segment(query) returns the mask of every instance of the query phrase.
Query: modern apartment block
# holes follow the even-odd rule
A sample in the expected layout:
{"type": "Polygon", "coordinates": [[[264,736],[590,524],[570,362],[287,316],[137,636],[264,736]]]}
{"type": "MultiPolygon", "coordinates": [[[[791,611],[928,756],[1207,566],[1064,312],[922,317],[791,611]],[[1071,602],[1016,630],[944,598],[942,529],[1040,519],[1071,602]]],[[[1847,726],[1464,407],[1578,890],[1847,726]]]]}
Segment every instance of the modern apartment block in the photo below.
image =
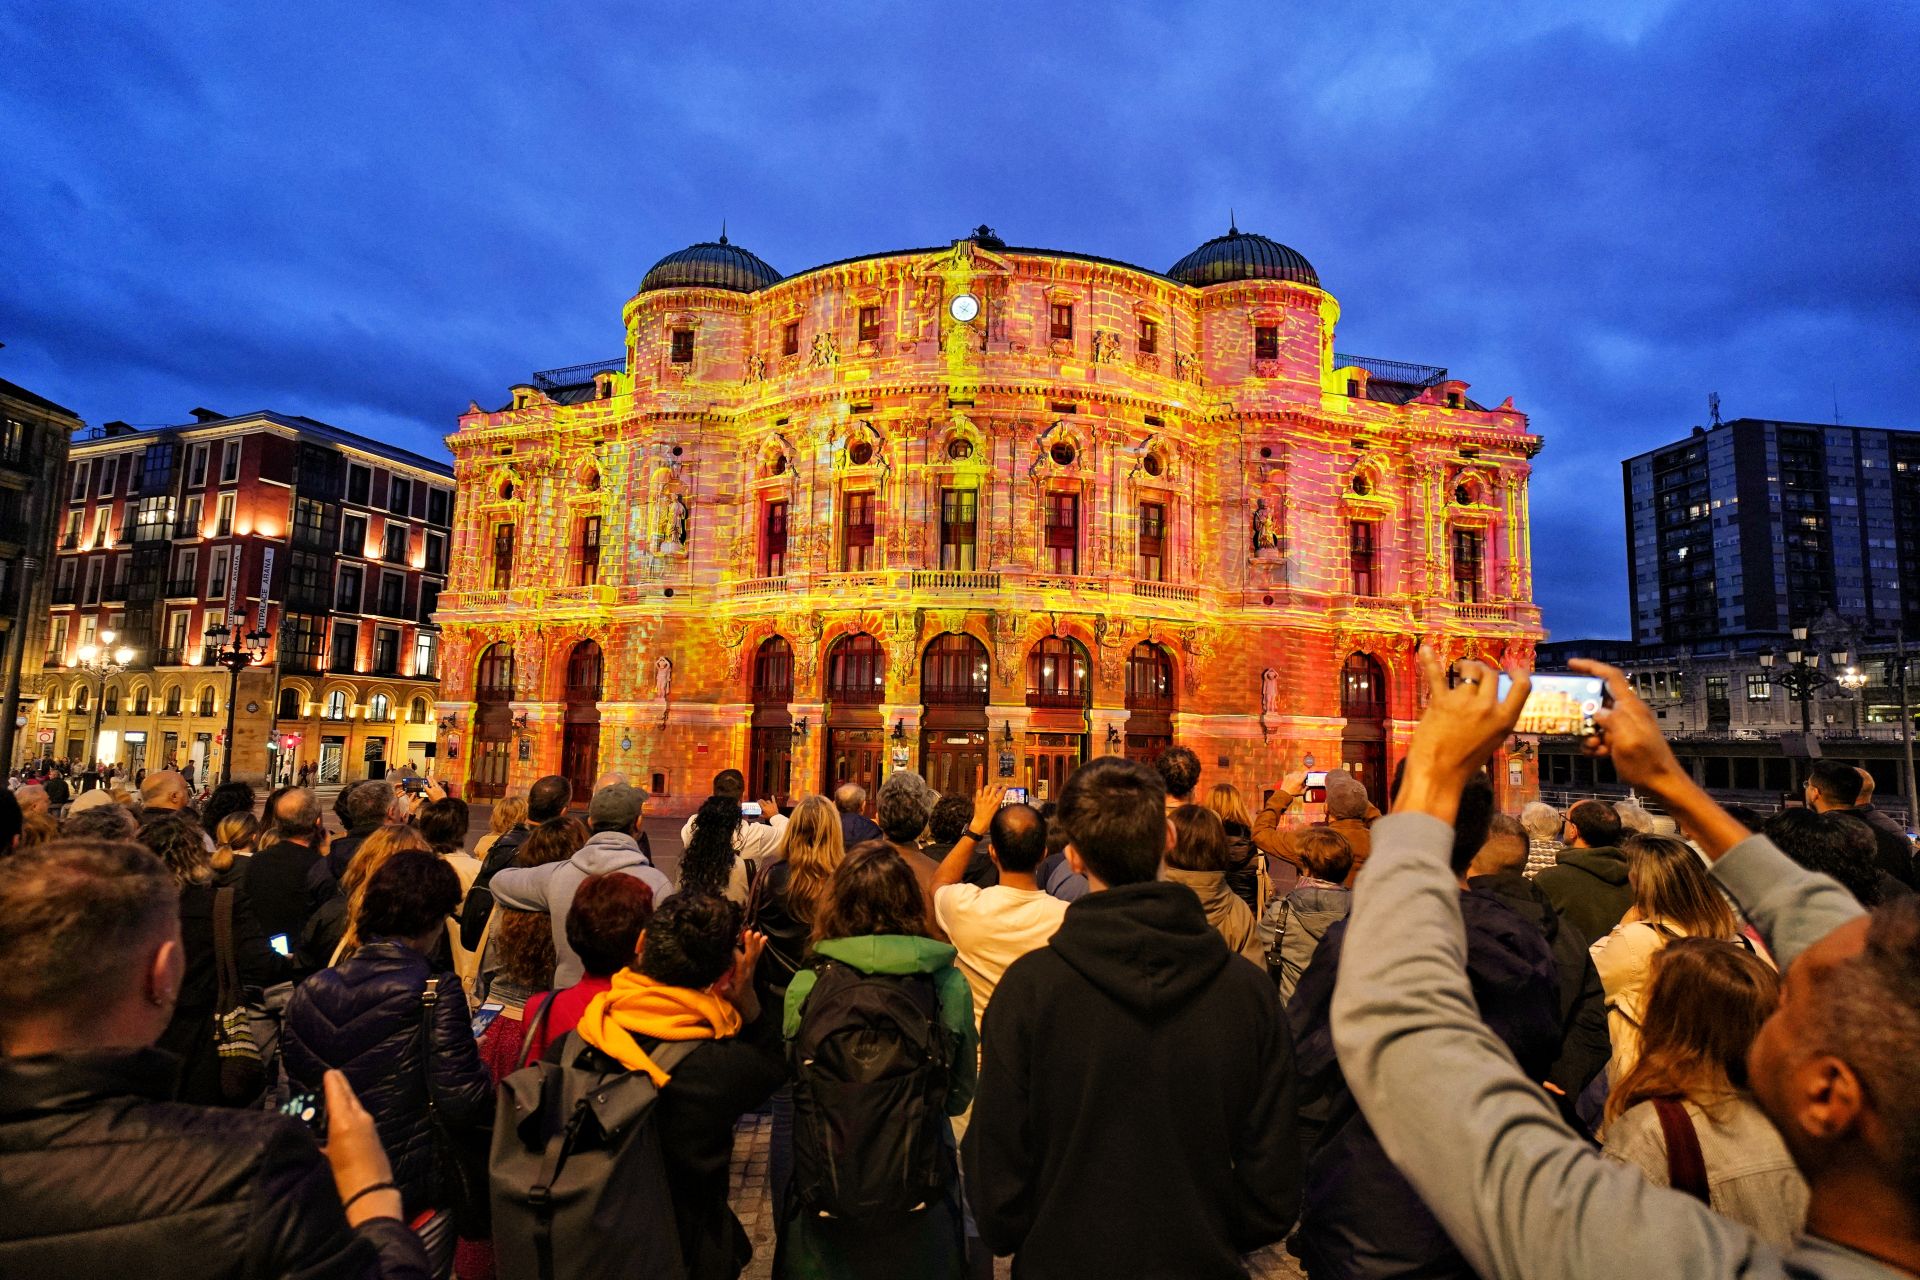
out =
{"type": "Polygon", "coordinates": [[[312,419],[269,412],[230,417],[201,408],[189,424],[147,430],[111,422],[76,439],[59,491],[60,517],[37,726],[55,731],[41,754],[123,761],[134,768],[194,764],[200,777],[220,767],[230,674],[212,663],[207,631],[226,623],[236,636],[268,632],[265,660],[243,671],[238,684],[234,776],[283,780],[311,761],[323,783],[381,774],[390,763],[433,757],[440,633],[431,619],[447,574],[453,499],[452,470],[440,463],[312,419]],[[97,654],[130,649],[128,669],[105,675],[84,665],[88,645],[97,654]]]}
{"type": "Polygon", "coordinates": [[[1642,644],[1720,645],[1749,636],[1781,636],[1792,628],[1813,625],[1829,610],[1864,635],[1920,634],[1920,432],[1742,418],[1695,431],[1689,437],[1624,461],[1633,639],[1642,644]]]}

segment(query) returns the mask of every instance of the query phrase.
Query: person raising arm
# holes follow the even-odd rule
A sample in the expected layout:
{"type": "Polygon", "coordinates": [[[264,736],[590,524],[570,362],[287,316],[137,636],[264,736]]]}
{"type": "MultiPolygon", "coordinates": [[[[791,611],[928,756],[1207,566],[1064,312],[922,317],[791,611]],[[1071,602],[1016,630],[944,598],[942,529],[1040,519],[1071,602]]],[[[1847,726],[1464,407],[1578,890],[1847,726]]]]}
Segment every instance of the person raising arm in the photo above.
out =
{"type": "Polygon", "coordinates": [[[1359,883],[1333,1008],[1333,1035],[1350,1087],[1387,1152],[1481,1276],[1609,1280],[1633,1273],[1702,1277],[1882,1277],[1920,1274],[1920,1040],[1920,906],[1886,908],[1870,924],[1837,883],[1798,869],[1763,837],[1750,836],[1687,777],[1658,733],[1653,715],[1615,669],[1590,662],[1575,666],[1606,680],[1614,703],[1597,715],[1601,733],[1584,744],[1588,754],[1611,756],[1622,780],[1653,796],[1699,838],[1719,881],[1737,896],[1787,970],[1786,998],[1759,1034],[1748,1064],[1755,1093],[1812,1187],[1807,1234],[1784,1254],[1686,1194],[1646,1185],[1633,1171],[1609,1164],[1568,1129],[1477,1017],[1466,978],[1457,888],[1447,862],[1461,788],[1513,729],[1530,686],[1522,670],[1505,700],[1495,698],[1495,671],[1470,661],[1450,688],[1438,657],[1423,649],[1419,666],[1431,700],[1409,746],[1406,780],[1392,814],[1375,827],[1373,867],[1359,883]]]}

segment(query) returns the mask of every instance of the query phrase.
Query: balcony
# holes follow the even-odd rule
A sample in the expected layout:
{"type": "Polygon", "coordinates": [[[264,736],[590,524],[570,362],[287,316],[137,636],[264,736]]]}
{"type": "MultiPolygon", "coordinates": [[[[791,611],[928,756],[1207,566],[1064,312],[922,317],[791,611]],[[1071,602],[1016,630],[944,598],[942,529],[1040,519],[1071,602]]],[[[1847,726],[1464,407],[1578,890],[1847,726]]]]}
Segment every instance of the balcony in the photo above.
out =
{"type": "Polygon", "coordinates": [[[73,605],[76,601],[77,589],[74,585],[56,586],[52,590],[51,603],[55,605],[73,605]]]}
{"type": "Polygon", "coordinates": [[[328,671],[333,674],[339,674],[348,675],[355,674],[355,661],[352,655],[334,656],[328,665],[328,671]]]}
{"type": "Polygon", "coordinates": [[[188,598],[195,597],[200,593],[195,578],[177,578],[169,581],[166,588],[166,594],[168,598],[188,598]]]}
{"type": "Polygon", "coordinates": [[[323,663],[318,655],[305,653],[292,654],[282,653],[278,659],[280,669],[283,674],[308,675],[322,675],[323,663]]]}
{"type": "Polygon", "coordinates": [[[976,591],[994,592],[1000,590],[1002,585],[1001,573],[993,571],[942,570],[913,571],[911,575],[911,586],[918,590],[957,591],[967,592],[976,591]]]}
{"type": "Polygon", "coordinates": [[[376,677],[389,678],[398,678],[401,674],[398,664],[396,660],[376,660],[369,674],[376,677]]]}
{"type": "Polygon", "coordinates": [[[123,603],[128,599],[129,589],[126,584],[108,584],[103,593],[103,600],[108,603],[123,603]]]}
{"type": "Polygon", "coordinates": [[[198,521],[180,520],[174,525],[174,537],[178,539],[196,538],[200,537],[200,526],[198,521]]]}
{"type": "Polygon", "coordinates": [[[1451,607],[1455,618],[1462,621],[1495,622],[1505,622],[1511,617],[1511,607],[1505,604],[1492,604],[1465,602],[1457,602],[1451,607]]]}
{"type": "Polygon", "coordinates": [[[76,532],[68,532],[62,538],[59,545],[59,549],[65,551],[78,550],[80,543],[80,535],[76,532]]]}
{"type": "Polygon", "coordinates": [[[1025,696],[1026,705],[1031,708],[1055,708],[1077,710],[1084,710],[1088,704],[1088,697],[1086,691],[1028,689],[1025,696]]]}
{"type": "Polygon", "coordinates": [[[156,667],[177,666],[185,665],[186,649],[173,647],[159,649],[154,652],[152,665],[156,667]]]}
{"type": "Polygon", "coordinates": [[[1063,575],[1050,572],[1038,572],[1027,579],[1027,586],[1040,590],[1068,591],[1077,594],[1106,594],[1108,590],[1107,579],[1088,575],[1063,575]]]}
{"type": "Polygon", "coordinates": [[[1132,594],[1137,598],[1184,603],[1194,603],[1200,599],[1200,592],[1197,588],[1159,581],[1135,579],[1131,585],[1132,594]]]}
{"type": "Polygon", "coordinates": [[[786,575],[742,580],[732,584],[730,590],[733,596],[759,596],[783,594],[789,591],[789,580],[786,575]]]}

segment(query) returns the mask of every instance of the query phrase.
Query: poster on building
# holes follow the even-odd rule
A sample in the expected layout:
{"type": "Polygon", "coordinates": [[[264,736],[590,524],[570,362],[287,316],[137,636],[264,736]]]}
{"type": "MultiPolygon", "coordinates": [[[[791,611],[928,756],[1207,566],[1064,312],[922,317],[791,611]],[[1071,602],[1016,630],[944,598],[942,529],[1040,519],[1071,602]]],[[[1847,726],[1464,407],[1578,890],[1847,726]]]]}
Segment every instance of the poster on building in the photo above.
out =
{"type": "Polygon", "coordinates": [[[228,588],[226,598],[225,620],[230,627],[238,620],[240,610],[242,568],[242,548],[236,547],[235,552],[230,559],[228,588]]]}
{"type": "Polygon", "coordinates": [[[267,628],[271,580],[275,551],[270,546],[263,549],[263,553],[256,618],[256,631],[264,633],[267,628]]]}

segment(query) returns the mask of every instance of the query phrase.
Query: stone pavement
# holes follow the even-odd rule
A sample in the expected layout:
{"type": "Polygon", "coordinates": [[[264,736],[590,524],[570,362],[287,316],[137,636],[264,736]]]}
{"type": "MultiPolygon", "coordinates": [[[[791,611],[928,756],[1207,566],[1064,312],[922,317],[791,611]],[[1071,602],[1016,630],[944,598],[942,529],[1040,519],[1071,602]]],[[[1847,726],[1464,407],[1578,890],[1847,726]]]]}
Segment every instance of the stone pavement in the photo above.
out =
{"type": "MultiPolygon", "coordinates": [[[[769,1157],[771,1129],[770,1112],[744,1116],[736,1131],[731,1177],[732,1205],[753,1244],[754,1258],[743,1275],[743,1280],[771,1280],[775,1223],[770,1194],[769,1157]]],[[[1304,1280],[1304,1272],[1282,1246],[1276,1246],[1247,1257],[1248,1274],[1256,1280],[1304,1280]]],[[[1010,1259],[996,1259],[995,1280],[1010,1278],[1010,1259]]]]}

